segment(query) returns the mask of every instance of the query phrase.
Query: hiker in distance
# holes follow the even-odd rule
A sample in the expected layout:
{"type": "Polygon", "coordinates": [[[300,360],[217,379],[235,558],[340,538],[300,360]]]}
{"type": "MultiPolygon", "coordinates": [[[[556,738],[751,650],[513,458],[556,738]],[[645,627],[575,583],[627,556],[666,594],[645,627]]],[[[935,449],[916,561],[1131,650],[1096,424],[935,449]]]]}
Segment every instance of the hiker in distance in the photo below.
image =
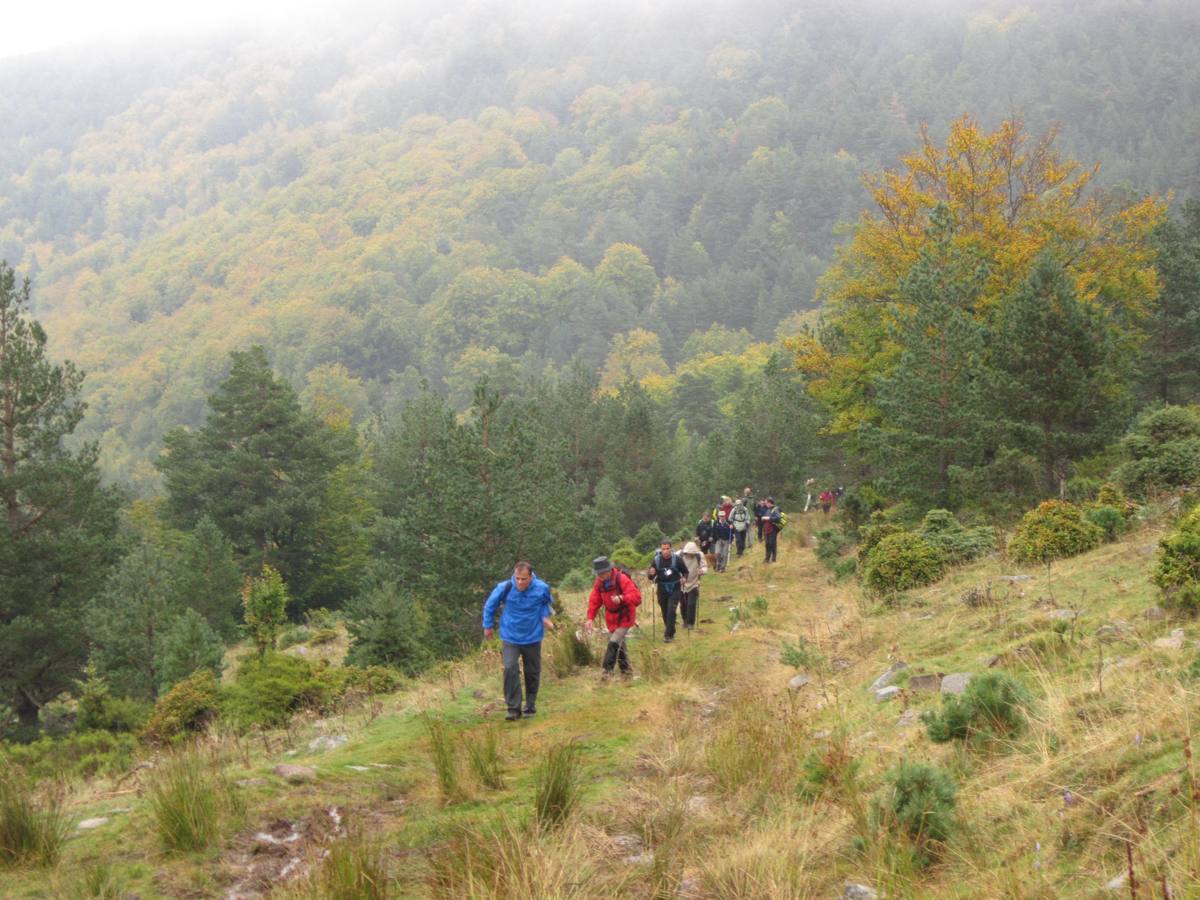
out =
{"type": "Polygon", "coordinates": [[[742,556],[748,544],[747,538],[753,534],[749,527],[752,517],[752,513],[749,507],[748,497],[740,498],[735,504],[730,519],[730,523],[733,529],[738,558],[742,556]]]}
{"type": "Polygon", "coordinates": [[[676,609],[682,597],[682,582],[689,572],[686,563],[672,549],[670,540],[663,540],[647,572],[648,579],[656,583],[659,604],[663,615],[664,627],[664,642],[670,642],[674,639],[676,620],[676,609]]]}
{"type": "Polygon", "coordinates": [[[640,592],[633,580],[623,572],[615,568],[607,557],[603,556],[593,559],[592,568],[595,580],[589,600],[584,628],[588,633],[594,629],[594,618],[602,605],[605,611],[605,624],[610,635],[602,665],[603,678],[609,678],[618,663],[623,676],[632,676],[632,669],[626,647],[626,638],[630,629],[636,624],[636,608],[642,601],[640,592]]]}
{"type": "Polygon", "coordinates": [[[706,510],[703,514],[701,519],[697,525],[696,532],[697,540],[701,553],[708,554],[711,550],[713,535],[713,520],[712,513],[706,510]]]}
{"type": "Polygon", "coordinates": [[[552,620],[552,598],[549,586],[536,577],[529,562],[520,561],[515,564],[511,577],[497,584],[485,602],[482,618],[485,639],[492,639],[497,608],[501,606],[499,629],[502,648],[504,694],[507,707],[507,722],[535,715],[541,668],[541,645],[545,629],[555,629],[552,620]],[[524,671],[524,707],[522,707],[521,666],[524,671]]]}
{"type": "MultiPolygon", "coordinates": [[[[748,525],[753,522],[754,516],[754,510],[756,503],[750,485],[744,488],[743,495],[740,500],[746,512],[748,525]]],[[[752,546],[754,541],[754,532],[747,528],[745,539],[745,546],[752,546]]],[[[742,552],[743,548],[738,550],[740,556],[742,552]]]]}
{"type": "Polygon", "coordinates": [[[682,581],[682,616],[685,629],[690,630],[695,627],[700,593],[699,588],[700,577],[708,572],[708,568],[705,556],[695,542],[688,542],[679,554],[687,568],[687,574],[682,581]]]}
{"type": "Polygon", "coordinates": [[[780,510],[776,507],[772,497],[768,497],[763,501],[764,513],[760,520],[764,537],[765,551],[764,563],[777,561],[777,548],[778,534],[782,527],[782,519],[780,510]]]}
{"type": "Polygon", "coordinates": [[[715,558],[715,571],[724,572],[727,567],[730,554],[730,550],[734,537],[734,530],[723,508],[718,513],[717,523],[713,526],[713,551],[715,558]]]}

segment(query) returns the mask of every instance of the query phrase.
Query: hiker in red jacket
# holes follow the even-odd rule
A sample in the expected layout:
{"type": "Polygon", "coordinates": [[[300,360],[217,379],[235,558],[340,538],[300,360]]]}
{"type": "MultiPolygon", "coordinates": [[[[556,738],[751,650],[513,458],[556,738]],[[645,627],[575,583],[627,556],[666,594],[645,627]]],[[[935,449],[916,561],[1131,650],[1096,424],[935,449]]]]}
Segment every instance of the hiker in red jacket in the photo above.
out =
{"type": "Polygon", "coordinates": [[[627,652],[625,642],[628,632],[636,623],[636,608],[641,602],[641,593],[631,577],[614,568],[608,557],[600,556],[593,561],[592,566],[596,578],[589,600],[585,628],[590,633],[599,608],[603,605],[605,612],[605,623],[610,635],[603,662],[603,674],[606,679],[611,676],[614,667],[619,661],[621,673],[626,676],[632,675],[632,669],[627,652]]]}

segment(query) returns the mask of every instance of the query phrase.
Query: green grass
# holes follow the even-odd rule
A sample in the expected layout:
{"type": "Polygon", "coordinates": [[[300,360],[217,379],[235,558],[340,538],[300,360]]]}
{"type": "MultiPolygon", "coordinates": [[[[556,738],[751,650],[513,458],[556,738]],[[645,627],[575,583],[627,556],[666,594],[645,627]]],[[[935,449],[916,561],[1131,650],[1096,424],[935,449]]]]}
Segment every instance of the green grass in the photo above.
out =
{"type": "Polygon", "coordinates": [[[0,820],[0,868],[39,867],[53,866],[59,859],[70,828],[65,809],[65,792],[61,785],[46,783],[35,785],[16,767],[6,763],[0,763],[0,820]]]}

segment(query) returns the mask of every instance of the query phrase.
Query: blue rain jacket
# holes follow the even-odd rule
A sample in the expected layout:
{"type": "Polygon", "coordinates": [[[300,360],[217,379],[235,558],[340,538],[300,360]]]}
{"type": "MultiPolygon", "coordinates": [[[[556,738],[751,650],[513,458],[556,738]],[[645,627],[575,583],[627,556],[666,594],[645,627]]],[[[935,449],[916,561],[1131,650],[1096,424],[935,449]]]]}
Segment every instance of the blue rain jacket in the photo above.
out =
{"type": "Polygon", "coordinates": [[[544,634],[543,618],[552,616],[552,598],[549,586],[534,575],[528,587],[523,591],[518,590],[512,577],[497,584],[485,602],[482,618],[483,628],[492,628],[498,606],[503,602],[503,609],[500,616],[499,635],[502,640],[514,644],[532,644],[542,641],[544,634]]]}

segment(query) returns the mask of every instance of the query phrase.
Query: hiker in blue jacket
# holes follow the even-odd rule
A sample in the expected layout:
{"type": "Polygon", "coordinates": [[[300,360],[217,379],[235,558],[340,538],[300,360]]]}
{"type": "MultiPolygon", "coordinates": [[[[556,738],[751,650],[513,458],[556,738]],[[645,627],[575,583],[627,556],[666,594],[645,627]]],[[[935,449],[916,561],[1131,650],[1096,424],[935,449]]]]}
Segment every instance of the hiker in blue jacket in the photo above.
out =
{"type": "Polygon", "coordinates": [[[529,562],[520,561],[515,564],[511,578],[497,584],[485,602],[482,618],[485,639],[493,638],[497,607],[502,606],[499,627],[502,648],[504,693],[508,711],[506,721],[512,721],[535,715],[541,668],[540,651],[545,628],[554,629],[552,619],[552,598],[549,586],[535,576],[529,562]],[[519,665],[523,666],[525,692],[523,708],[519,665]]]}

